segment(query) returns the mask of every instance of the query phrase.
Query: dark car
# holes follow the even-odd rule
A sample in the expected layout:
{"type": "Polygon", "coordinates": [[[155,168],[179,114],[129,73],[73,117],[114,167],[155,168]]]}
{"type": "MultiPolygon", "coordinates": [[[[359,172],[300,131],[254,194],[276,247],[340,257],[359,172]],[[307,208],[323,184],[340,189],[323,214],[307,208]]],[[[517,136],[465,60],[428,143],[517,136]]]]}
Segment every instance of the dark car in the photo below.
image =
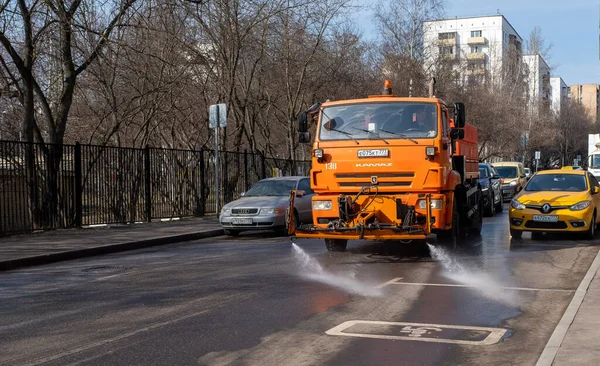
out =
{"type": "Polygon", "coordinates": [[[501,186],[502,186],[501,177],[493,166],[487,163],[480,163],[479,166],[480,180],[480,184],[482,188],[484,216],[493,216],[495,212],[500,214],[503,210],[503,202],[501,186]]]}

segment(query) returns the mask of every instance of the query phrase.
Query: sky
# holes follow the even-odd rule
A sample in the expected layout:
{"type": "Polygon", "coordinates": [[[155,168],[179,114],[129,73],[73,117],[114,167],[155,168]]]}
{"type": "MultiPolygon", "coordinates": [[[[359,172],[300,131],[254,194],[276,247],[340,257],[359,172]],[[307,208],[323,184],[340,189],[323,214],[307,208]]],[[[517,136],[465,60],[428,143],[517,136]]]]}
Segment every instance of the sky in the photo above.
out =
{"type": "MultiPolygon", "coordinates": [[[[594,83],[600,84],[599,27],[600,9],[600,0],[505,0],[501,1],[491,0],[449,0],[445,18],[493,15],[500,14],[504,16],[525,42],[534,26],[540,26],[547,43],[554,44],[547,63],[551,66],[553,75],[562,77],[567,85],[594,83]]],[[[359,19],[358,23],[365,37],[370,38],[376,36],[376,29],[373,23],[372,13],[366,10],[359,19]]],[[[358,0],[362,5],[374,4],[374,0],[358,0]]],[[[392,0],[378,0],[383,2],[392,0]]]]}

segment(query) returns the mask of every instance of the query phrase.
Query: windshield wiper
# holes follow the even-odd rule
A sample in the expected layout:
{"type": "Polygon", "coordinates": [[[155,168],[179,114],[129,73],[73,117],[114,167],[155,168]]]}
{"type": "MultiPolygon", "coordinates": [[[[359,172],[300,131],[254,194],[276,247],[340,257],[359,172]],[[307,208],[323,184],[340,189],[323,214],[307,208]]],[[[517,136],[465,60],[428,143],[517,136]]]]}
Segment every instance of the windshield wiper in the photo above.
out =
{"type": "Polygon", "coordinates": [[[404,134],[390,131],[379,129],[379,131],[391,134],[402,138],[410,141],[414,143],[414,144],[418,144],[418,142],[404,134]]]}
{"type": "Polygon", "coordinates": [[[358,128],[353,126],[352,128],[360,131],[368,133],[369,135],[373,134],[377,136],[377,138],[381,140],[387,144],[389,144],[390,143],[378,134],[375,132],[364,129],[358,128]]]}
{"type": "Polygon", "coordinates": [[[360,144],[358,140],[355,139],[351,133],[344,131],[333,128],[329,128],[328,130],[340,133],[345,135],[349,137],[358,145],[360,144]]]}

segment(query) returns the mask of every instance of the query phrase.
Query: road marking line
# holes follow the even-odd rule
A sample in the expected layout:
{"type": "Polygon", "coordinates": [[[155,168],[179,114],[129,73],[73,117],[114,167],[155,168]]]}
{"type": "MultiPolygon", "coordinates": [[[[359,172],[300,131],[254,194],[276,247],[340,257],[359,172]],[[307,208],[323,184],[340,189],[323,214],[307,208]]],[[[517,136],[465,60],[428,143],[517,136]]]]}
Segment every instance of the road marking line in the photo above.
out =
{"type": "Polygon", "coordinates": [[[390,284],[396,283],[398,281],[403,279],[403,277],[398,277],[390,280],[375,287],[378,288],[382,288],[390,284]]]}
{"type": "Polygon", "coordinates": [[[330,335],[392,340],[405,340],[426,342],[439,343],[444,343],[468,345],[491,345],[497,343],[506,333],[508,329],[499,328],[479,327],[452,325],[448,325],[421,323],[394,322],[378,321],[373,321],[354,320],[347,321],[325,332],[330,335]],[[490,333],[486,338],[480,341],[472,341],[451,339],[427,337],[422,337],[423,332],[434,331],[440,331],[444,329],[457,330],[485,331],[490,333]],[[384,335],[358,333],[342,332],[345,330],[357,324],[365,324],[388,325],[405,326],[401,332],[410,334],[406,336],[384,335]],[[414,330],[412,327],[418,327],[414,330]]]}
{"type": "MultiPolygon", "coordinates": [[[[452,287],[473,288],[479,288],[478,286],[457,284],[452,284],[430,283],[423,283],[401,282],[396,282],[388,281],[385,285],[399,285],[422,286],[452,287]]],[[[575,292],[575,290],[561,289],[532,288],[514,287],[497,287],[497,289],[502,290],[510,290],[531,291],[554,292],[575,292]]]]}
{"type": "Polygon", "coordinates": [[[537,362],[535,366],[551,366],[566,336],[567,332],[575,317],[583,301],[592,280],[600,267],[600,251],[599,251],[592,264],[578,287],[574,296],[551,336],[537,362]]]}

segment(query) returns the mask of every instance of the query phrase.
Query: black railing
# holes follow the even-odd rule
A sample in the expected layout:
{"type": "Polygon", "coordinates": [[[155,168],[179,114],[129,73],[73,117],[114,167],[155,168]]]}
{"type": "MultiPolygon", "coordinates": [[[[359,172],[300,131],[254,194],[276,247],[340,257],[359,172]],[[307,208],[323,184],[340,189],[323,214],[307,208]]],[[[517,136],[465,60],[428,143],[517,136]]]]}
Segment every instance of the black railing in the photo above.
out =
{"type": "Polygon", "coordinates": [[[225,203],[237,198],[259,180],[271,176],[275,173],[283,175],[307,175],[310,168],[310,162],[268,158],[261,153],[243,152],[220,152],[220,192],[216,192],[215,155],[213,150],[184,150],[149,148],[141,149],[76,144],[70,145],[29,144],[20,142],[0,141],[0,236],[37,230],[64,228],[93,225],[147,222],[156,219],[197,216],[216,213],[216,195],[220,193],[220,202],[225,203]]]}

